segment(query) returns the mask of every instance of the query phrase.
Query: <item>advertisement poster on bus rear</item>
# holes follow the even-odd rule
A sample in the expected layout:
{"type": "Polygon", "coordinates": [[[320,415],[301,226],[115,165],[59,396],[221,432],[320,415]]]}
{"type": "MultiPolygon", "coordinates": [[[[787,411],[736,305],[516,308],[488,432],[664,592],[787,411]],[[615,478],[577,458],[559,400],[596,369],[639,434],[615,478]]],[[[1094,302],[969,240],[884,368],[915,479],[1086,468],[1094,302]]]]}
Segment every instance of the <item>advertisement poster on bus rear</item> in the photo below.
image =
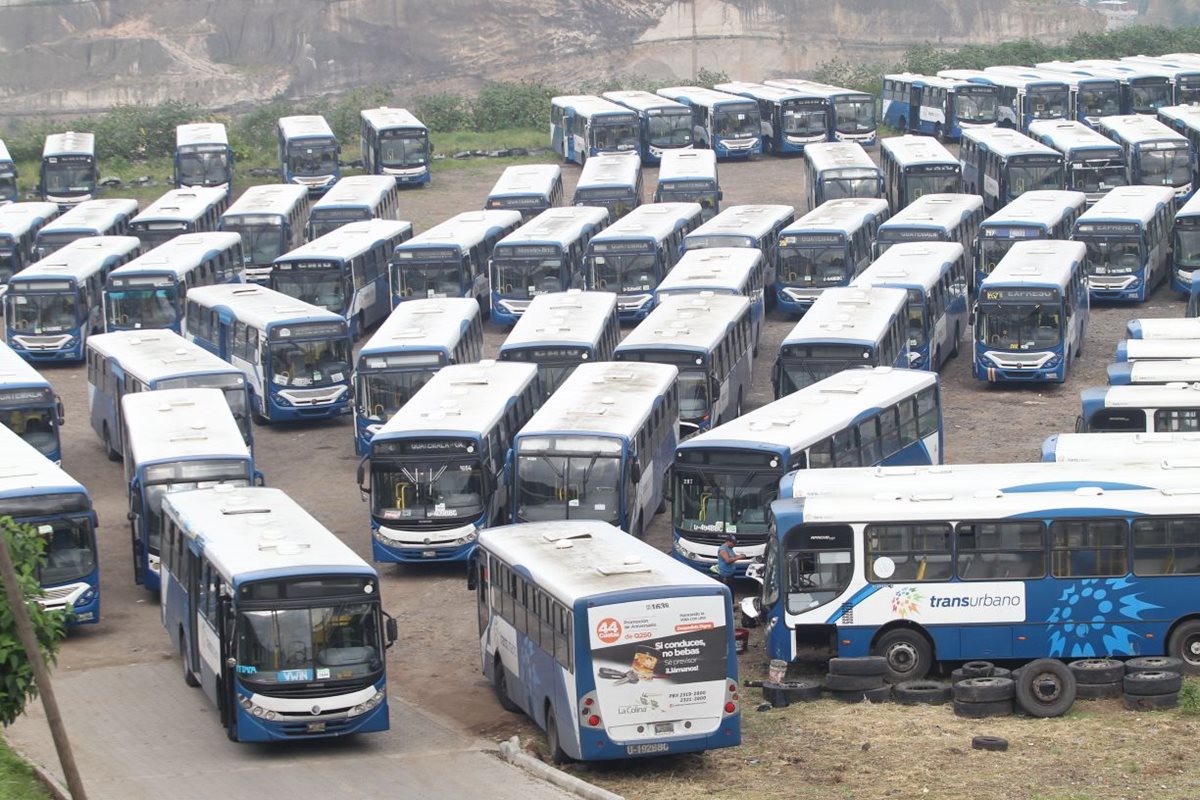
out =
{"type": "Polygon", "coordinates": [[[721,595],[653,599],[601,606],[589,610],[590,643],[599,711],[610,736],[616,741],[708,732],[718,727],[725,698],[726,662],[731,632],[725,616],[725,601],[721,595]]]}

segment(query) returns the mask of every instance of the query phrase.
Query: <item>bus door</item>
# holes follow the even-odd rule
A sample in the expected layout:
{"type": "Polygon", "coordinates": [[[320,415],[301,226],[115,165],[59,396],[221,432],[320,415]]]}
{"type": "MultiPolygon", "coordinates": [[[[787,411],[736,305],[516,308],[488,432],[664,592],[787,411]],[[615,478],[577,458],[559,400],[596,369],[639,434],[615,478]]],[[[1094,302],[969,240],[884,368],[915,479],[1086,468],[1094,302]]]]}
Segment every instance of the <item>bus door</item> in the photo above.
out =
{"type": "Polygon", "coordinates": [[[217,605],[216,618],[220,660],[219,676],[212,696],[219,710],[221,723],[228,733],[230,739],[236,739],[236,703],[234,667],[229,665],[236,664],[236,619],[231,598],[221,593],[214,600],[217,605]]]}
{"type": "Polygon", "coordinates": [[[921,107],[923,88],[915,83],[910,86],[909,113],[907,123],[908,130],[919,131],[921,118],[921,107]]]}
{"type": "Polygon", "coordinates": [[[199,672],[198,645],[198,635],[199,619],[202,609],[200,604],[202,559],[198,544],[193,540],[187,543],[184,554],[186,575],[184,576],[187,601],[182,617],[183,630],[180,635],[186,637],[186,650],[183,646],[184,642],[180,642],[184,665],[185,682],[190,686],[198,685],[195,675],[199,672]]]}

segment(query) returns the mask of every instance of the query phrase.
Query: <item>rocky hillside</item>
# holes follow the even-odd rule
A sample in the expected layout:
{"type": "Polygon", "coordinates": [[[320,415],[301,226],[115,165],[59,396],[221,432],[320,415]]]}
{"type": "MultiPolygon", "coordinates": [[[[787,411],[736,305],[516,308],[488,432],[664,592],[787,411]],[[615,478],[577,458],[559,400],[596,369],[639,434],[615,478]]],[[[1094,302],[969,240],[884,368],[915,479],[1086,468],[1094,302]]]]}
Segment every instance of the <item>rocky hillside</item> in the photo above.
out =
{"type": "Polygon", "coordinates": [[[685,79],[702,66],[745,79],[806,71],[828,59],[887,61],[913,43],[929,41],[942,46],[1025,37],[1061,41],[1082,30],[1100,30],[1103,21],[1071,0],[601,0],[67,0],[0,0],[0,96],[8,113],[65,113],[103,110],[122,103],[152,103],[175,97],[221,108],[277,96],[302,97],[364,85],[391,85],[401,97],[439,89],[468,89],[487,79],[555,78],[565,83],[618,71],[685,79]]]}

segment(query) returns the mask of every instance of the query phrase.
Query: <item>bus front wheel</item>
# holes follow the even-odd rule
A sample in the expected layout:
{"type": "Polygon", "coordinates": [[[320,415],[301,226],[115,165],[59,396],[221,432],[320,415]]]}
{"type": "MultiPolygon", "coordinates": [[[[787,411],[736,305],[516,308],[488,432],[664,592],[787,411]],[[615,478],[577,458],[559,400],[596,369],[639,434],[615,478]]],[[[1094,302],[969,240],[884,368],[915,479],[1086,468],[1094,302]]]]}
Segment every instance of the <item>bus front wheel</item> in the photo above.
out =
{"type": "Polygon", "coordinates": [[[116,462],[121,461],[122,457],[120,453],[116,451],[112,445],[111,436],[107,424],[103,425],[102,439],[106,457],[111,461],[116,462]]]}
{"type": "Polygon", "coordinates": [[[189,667],[183,631],[179,632],[179,648],[183,664],[183,678],[186,685],[194,688],[200,686],[200,682],[196,677],[189,667]]]}
{"type": "Polygon", "coordinates": [[[549,755],[552,763],[560,765],[567,762],[568,756],[562,748],[556,718],[552,707],[548,702],[546,712],[546,733],[549,755]]]}
{"type": "Polygon", "coordinates": [[[887,632],[878,639],[872,649],[872,654],[884,657],[886,664],[885,678],[892,683],[923,679],[931,669],[933,661],[932,647],[927,639],[920,633],[914,630],[903,628],[898,628],[887,632]]]}
{"type": "Polygon", "coordinates": [[[516,712],[520,711],[519,706],[511,700],[508,691],[506,673],[503,664],[500,659],[497,659],[494,666],[494,672],[493,685],[498,701],[503,709],[509,712],[516,712]]]}

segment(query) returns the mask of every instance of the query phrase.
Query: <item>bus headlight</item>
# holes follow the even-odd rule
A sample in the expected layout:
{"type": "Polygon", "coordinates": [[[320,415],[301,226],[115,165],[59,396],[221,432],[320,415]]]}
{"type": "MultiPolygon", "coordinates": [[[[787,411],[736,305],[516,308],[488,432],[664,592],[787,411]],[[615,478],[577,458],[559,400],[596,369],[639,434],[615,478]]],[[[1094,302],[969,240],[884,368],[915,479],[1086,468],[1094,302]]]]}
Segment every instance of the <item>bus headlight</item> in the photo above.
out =
{"type": "Polygon", "coordinates": [[[690,561],[694,561],[697,560],[697,554],[691,551],[678,542],[676,542],[674,546],[676,551],[684,558],[690,561]]]}
{"type": "Polygon", "coordinates": [[[92,587],[83,592],[80,596],[74,603],[74,605],[81,606],[89,604],[95,600],[96,596],[96,592],[92,587]]]}
{"type": "Polygon", "coordinates": [[[275,720],[278,716],[276,711],[266,709],[253,703],[248,696],[242,695],[238,695],[238,701],[242,708],[256,718],[270,720],[275,720]]]}
{"type": "Polygon", "coordinates": [[[1055,354],[1045,362],[1045,368],[1057,368],[1061,362],[1062,358],[1060,354],[1055,354]]]}
{"type": "Polygon", "coordinates": [[[370,698],[364,702],[353,707],[346,714],[351,717],[360,715],[371,711],[381,704],[384,700],[386,695],[386,690],[379,690],[370,698]]]}

